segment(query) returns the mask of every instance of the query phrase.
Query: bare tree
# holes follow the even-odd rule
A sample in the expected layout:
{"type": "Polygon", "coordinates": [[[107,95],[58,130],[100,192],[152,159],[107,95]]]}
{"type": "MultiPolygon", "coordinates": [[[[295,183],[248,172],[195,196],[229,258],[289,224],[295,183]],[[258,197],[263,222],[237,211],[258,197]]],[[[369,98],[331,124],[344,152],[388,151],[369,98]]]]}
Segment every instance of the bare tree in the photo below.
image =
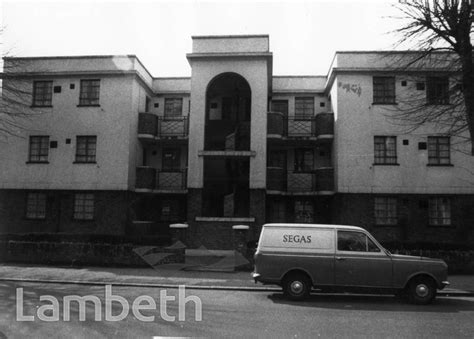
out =
{"type": "Polygon", "coordinates": [[[428,123],[436,124],[449,134],[464,138],[470,143],[472,156],[474,153],[474,77],[473,50],[471,38],[473,31],[473,18],[474,8],[471,0],[400,0],[399,4],[395,6],[403,15],[399,19],[404,19],[404,25],[394,32],[400,36],[397,47],[408,44],[415,47],[417,52],[404,52],[402,64],[406,71],[417,69],[423,70],[426,78],[426,91],[429,103],[433,104],[427,109],[426,105],[427,101],[418,95],[411,96],[393,117],[399,121],[416,129],[428,123]],[[451,76],[447,88],[443,82],[442,74],[451,76]]]}

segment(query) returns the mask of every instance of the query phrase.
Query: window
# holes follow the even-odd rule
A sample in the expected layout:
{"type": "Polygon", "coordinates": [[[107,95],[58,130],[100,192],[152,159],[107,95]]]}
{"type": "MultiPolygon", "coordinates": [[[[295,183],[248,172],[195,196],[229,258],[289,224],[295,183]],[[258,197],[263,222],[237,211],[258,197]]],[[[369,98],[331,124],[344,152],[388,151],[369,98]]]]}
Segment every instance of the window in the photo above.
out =
{"type": "Polygon", "coordinates": [[[180,170],[181,161],[180,160],[180,149],[178,148],[166,148],[163,150],[162,159],[162,168],[163,170],[174,171],[180,170]]]}
{"type": "Polygon", "coordinates": [[[148,96],[146,96],[145,101],[145,112],[149,112],[151,100],[148,96]]]}
{"type": "Polygon", "coordinates": [[[397,215],[397,199],[389,197],[376,197],[374,201],[375,223],[377,225],[396,225],[398,220],[397,215]]]}
{"type": "Polygon", "coordinates": [[[427,104],[449,104],[449,77],[427,77],[427,104]]]}
{"type": "Polygon", "coordinates": [[[282,150],[273,150],[269,152],[268,158],[268,162],[267,166],[270,167],[274,167],[286,169],[286,165],[287,161],[286,156],[286,151],[282,150]]]}
{"type": "Polygon", "coordinates": [[[96,148],[97,136],[77,136],[76,143],[76,157],[75,162],[80,163],[96,163],[96,148]]]}
{"type": "Polygon", "coordinates": [[[74,202],[74,219],[79,220],[94,220],[94,194],[90,193],[78,193],[73,197],[75,197],[74,202]]]}
{"type": "Polygon", "coordinates": [[[181,219],[180,212],[181,212],[179,200],[175,199],[172,199],[168,200],[163,200],[161,203],[161,209],[160,220],[163,221],[180,221],[181,219]]]}
{"type": "Polygon", "coordinates": [[[428,137],[428,165],[450,165],[450,137],[428,137]]]}
{"type": "Polygon", "coordinates": [[[296,200],[295,203],[295,222],[298,223],[310,223],[314,221],[314,207],[312,202],[311,201],[303,200],[296,200]]]}
{"type": "Polygon", "coordinates": [[[429,224],[435,226],[447,226],[451,225],[451,207],[450,200],[447,198],[439,197],[429,199],[429,224]]]}
{"type": "Polygon", "coordinates": [[[271,202],[269,202],[268,209],[268,213],[269,221],[272,222],[289,222],[286,218],[286,205],[285,201],[281,200],[275,200],[271,202]]]}
{"type": "Polygon", "coordinates": [[[394,136],[374,136],[374,164],[396,164],[397,160],[396,137],[394,136]]]}
{"type": "Polygon", "coordinates": [[[395,103],[395,77],[373,77],[373,103],[378,104],[391,104],[395,103]]]}
{"type": "Polygon", "coordinates": [[[337,245],[338,247],[338,251],[346,251],[369,252],[380,252],[380,248],[369,238],[364,234],[360,232],[346,231],[338,231],[338,241],[337,245]]]}
{"type": "Polygon", "coordinates": [[[26,212],[26,218],[31,219],[46,219],[46,194],[42,193],[27,193],[26,212]]]}
{"type": "Polygon", "coordinates": [[[182,115],[182,98],[165,98],[165,107],[164,116],[167,117],[177,117],[182,115]]]}
{"type": "Polygon", "coordinates": [[[79,106],[94,106],[99,105],[100,82],[100,80],[81,80],[80,87],[80,95],[79,106]]]}
{"type": "Polygon", "coordinates": [[[295,117],[298,118],[305,118],[312,117],[314,114],[314,98],[312,97],[296,97],[295,100],[295,117]]]}
{"type": "Polygon", "coordinates": [[[271,111],[274,112],[279,112],[285,115],[286,116],[288,116],[288,100],[272,100],[271,103],[271,111]]]}
{"type": "Polygon", "coordinates": [[[49,146],[49,136],[30,136],[29,141],[29,157],[28,161],[31,162],[42,163],[48,162],[49,146]]]}
{"type": "Polygon", "coordinates": [[[33,106],[43,107],[47,107],[52,105],[52,86],[53,82],[51,81],[35,81],[34,83],[33,94],[33,106]]]}
{"type": "Polygon", "coordinates": [[[296,172],[308,172],[313,170],[313,165],[314,157],[313,150],[311,149],[295,149],[294,170],[296,172]]]}

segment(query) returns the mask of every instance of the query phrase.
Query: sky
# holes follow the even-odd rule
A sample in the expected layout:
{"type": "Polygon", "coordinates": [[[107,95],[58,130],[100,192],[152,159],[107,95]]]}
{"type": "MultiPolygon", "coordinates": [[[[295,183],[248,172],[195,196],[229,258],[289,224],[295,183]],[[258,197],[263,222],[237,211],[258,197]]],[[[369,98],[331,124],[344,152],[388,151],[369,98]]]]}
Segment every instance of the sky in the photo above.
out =
{"type": "Polygon", "coordinates": [[[270,50],[273,54],[273,75],[326,75],[335,52],[341,50],[381,50],[393,48],[397,36],[388,33],[400,25],[400,21],[390,17],[400,14],[393,6],[396,2],[391,0],[355,1],[343,0],[321,1],[314,0],[274,1],[261,0],[249,1],[245,0],[237,1],[228,0],[212,1],[195,0],[127,1],[88,0],[76,1],[44,1],[0,0],[3,54],[14,56],[50,56],[132,54],[137,55],[154,77],[181,76],[190,76],[191,72],[186,56],[192,49],[192,35],[270,34],[270,50]]]}

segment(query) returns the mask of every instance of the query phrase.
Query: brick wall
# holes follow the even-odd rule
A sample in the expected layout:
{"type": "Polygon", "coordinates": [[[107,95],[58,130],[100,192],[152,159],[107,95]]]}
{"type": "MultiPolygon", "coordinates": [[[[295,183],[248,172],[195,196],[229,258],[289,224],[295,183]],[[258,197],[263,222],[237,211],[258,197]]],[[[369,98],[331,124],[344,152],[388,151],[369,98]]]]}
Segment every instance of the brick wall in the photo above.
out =
{"type": "Polygon", "coordinates": [[[428,200],[433,195],[412,195],[408,194],[390,195],[398,198],[398,226],[375,226],[374,207],[374,194],[338,194],[334,197],[333,212],[333,223],[361,226],[370,232],[380,241],[399,241],[445,243],[454,243],[465,244],[474,243],[474,195],[459,195],[451,196],[451,211],[452,225],[444,227],[428,225],[428,200]]]}
{"type": "Polygon", "coordinates": [[[126,226],[128,221],[128,216],[131,198],[129,192],[125,191],[94,191],[95,199],[95,209],[94,220],[88,221],[74,220],[73,216],[74,200],[74,195],[77,191],[42,190],[47,195],[46,212],[46,218],[43,220],[31,220],[26,218],[26,205],[28,190],[0,190],[0,233],[60,232],[69,233],[89,233],[112,234],[120,235],[125,233],[126,226]]]}

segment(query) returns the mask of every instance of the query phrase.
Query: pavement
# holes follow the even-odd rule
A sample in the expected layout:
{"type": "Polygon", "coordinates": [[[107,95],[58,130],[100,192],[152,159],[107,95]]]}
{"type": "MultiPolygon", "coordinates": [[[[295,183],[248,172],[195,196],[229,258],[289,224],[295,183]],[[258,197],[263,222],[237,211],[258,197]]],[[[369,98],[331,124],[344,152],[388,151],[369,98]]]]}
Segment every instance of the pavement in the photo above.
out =
{"type": "MultiPolygon", "coordinates": [[[[181,264],[172,264],[141,268],[99,267],[75,267],[4,263],[0,267],[0,281],[32,282],[92,285],[105,285],[110,284],[120,286],[145,287],[176,288],[180,285],[185,285],[187,289],[226,290],[249,291],[278,291],[282,289],[277,286],[269,286],[255,283],[251,277],[251,272],[230,270],[226,268],[219,269],[214,267],[198,266],[192,266],[181,264]]],[[[448,279],[452,285],[438,292],[439,296],[474,296],[474,275],[451,275],[448,279]]]]}

